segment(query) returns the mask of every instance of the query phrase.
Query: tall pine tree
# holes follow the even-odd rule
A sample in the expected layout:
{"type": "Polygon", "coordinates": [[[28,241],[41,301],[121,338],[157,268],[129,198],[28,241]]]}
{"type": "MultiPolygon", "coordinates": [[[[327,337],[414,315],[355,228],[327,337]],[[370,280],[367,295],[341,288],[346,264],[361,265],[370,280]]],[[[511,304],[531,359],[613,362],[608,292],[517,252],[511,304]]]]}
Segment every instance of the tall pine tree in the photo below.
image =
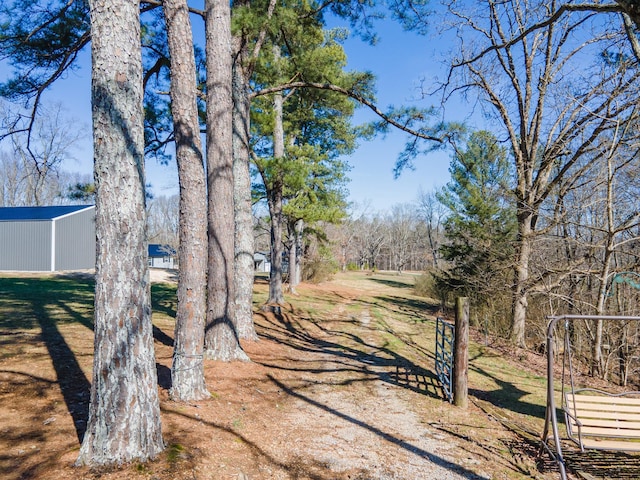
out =
{"type": "Polygon", "coordinates": [[[450,212],[444,223],[446,242],[440,249],[443,258],[449,262],[449,268],[437,274],[441,290],[457,296],[468,296],[478,307],[498,291],[505,291],[509,282],[516,228],[514,204],[509,194],[512,180],[507,153],[489,131],[479,131],[470,135],[465,149],[455,151],[450,168],[451,180],[436,197],[450,212]]]}
{"type": "Polygon", "coordinates": [[[260,96],[254,100],[252,119],[254,142],[255,164],[261,178],[261,187],[268,204],[271,221],[271,263],[270,286],[268,303],[278,304],[283,302],[282,279],[283,233],[286,226],[286,212],[288,203],[290,221],[313,219],[312,210],[316,209],[315,215],[320,219],[320,210],[325,208],[325,218],[329,219],[331,210],[343,205],[340,188],[345,175],[346,165],[338,160],[338,156],[350,152],[355,146],[356,133],[349,122],[354,109],[354,103],[345,95],[334,91],[315,88],[286,87],[288,79],[295,78],[311,83],[326,81],[352,89],[361,83],[363,89],[369,86],[370,76],[345,73],[346,58],[342,48],[332,33],[323,31],[319,21],[290,8],[277,16],[282,23],[271,38],[271,55],[263,55],[257,69],[255,80],[257,88],[269,89],[270,95],[260,96]],[[300,25],[299,18],[306,18],[306,23],[300,25]],[[277,85],[286,85],[280,90],[277,85]]]}

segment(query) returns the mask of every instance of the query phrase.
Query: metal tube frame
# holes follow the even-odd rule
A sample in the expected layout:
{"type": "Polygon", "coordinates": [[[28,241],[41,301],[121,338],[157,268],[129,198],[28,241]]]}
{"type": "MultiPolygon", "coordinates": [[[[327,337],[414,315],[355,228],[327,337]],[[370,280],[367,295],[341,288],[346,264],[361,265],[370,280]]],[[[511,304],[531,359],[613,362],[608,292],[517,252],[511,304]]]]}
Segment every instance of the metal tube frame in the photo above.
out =
{"type": "Polygon", "coordinates": [[[561,321],[589,320],[626,321],[639,321],[640,317],[636,316],[614,316],[592,315],[562,315],[558,316],[548,316],[547,335],[547,401],[545,419],[545,425],[541,441],[541,447],[544,448],[557,463],[560,471],[561,480],[567,480],[566,467],[562,453],[554,393],[554,374],[553,335],[556,324],[561,321]],[[552,431],[556,453],[553,453],[548,444],[549,428],[550,423],[552,431]]]}

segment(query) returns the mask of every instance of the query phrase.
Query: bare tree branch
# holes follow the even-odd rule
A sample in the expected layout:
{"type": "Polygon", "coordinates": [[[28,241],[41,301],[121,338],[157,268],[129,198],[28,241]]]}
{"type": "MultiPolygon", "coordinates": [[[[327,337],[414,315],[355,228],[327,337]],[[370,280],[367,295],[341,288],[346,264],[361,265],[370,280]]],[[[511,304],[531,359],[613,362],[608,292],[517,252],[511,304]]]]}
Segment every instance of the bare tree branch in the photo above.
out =
{"type": "Polygon", "coordinates": [[[252,94],[252,98],[295,88],[312,88],[333,91],[345,95],[370,108],[372,111],[386,122],[403,131],[418,138],[439,143],[443,143],[446,139],[444,135],[440,137],[424,133],[410,128],[406,125],[399,122],[394,119],[389,115],[381,111],[375,104],[359,94],[343,87],[336,85],[327,83],[307,82],[299,81],[263,89],[252,94]]]}
{"type": "Polygon", "coordinates": [[[634,30],[634,25],[632,22],[632,20],[627,13],[622,13],[623,22],[625,29],[626,34],[631,46],[633,52],[639,63],[640,61],[640,43],[634,30]]]}
{"type": "Polygon", "coordinates": [[[522,31],[520,34],[508,40],[503,37],[503,43],[495,43],[480,52],[473,57],[462,61],[453,66],[461,66],[476,62],[490,52],[507,48],[515,45],[522,41],[532,33],[550,26],[559,20],[564,14],[569,12],[584,11],[607,13],[620,12],[622,8],[618,5],[612,4],[601,5],[603,4],[589,4],[563,4],[546,19],[543,21],[530,26],[522,31]]]}

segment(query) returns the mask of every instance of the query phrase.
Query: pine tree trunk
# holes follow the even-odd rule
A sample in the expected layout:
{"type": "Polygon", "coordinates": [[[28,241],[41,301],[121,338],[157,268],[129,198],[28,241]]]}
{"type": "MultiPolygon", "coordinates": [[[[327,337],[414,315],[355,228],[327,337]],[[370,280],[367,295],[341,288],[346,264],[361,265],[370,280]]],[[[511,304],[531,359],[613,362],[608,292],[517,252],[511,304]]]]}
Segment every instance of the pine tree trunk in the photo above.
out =
{"type": "Polygon", "coordinates": [[[163,450],[151,316],[150,286],[148,277],[144,177],[144,151],[139,9],[139,1],[110,2],[105,0],[92,0],[91,5],[92,56],[92,99],[96,196],[96,275],[93,378],[87,428],[76,464],[89,466],[114,465],[132,461],[145,461],[155,457],[163,450]]]}
{"type": "Polygon", "coordinates": [[[210,396],[205,384],[203,359],[204,337],[204,323],[206,314],[207,218],[206,184],[196,98],[196,71],[191,27],[188,8],[186,0],[165,0],[163,4],[171,62],[171,104],[174,129],[180,190],[179,209],[179,243],[178,256],[180,268],[177,295],[177,305],[172,376],[171,396],[173,400],[184,401],[202,400],[210,396]]]}
{"type": "Polygon", "coordinates": [[[298,219],[295,224],[294,229],[295,235],[294,242],[296,246],[296,254],[294,259],[295,267],[295,277],[291,280],[295,286],[299,285],[301,281],[302,275],[303,242],[304,220],[302,219],[298,219]]]}
{"type": "Polygon", "coordinates": [[[279,183],[273,185],[268,194],[268,203],[271,220],[271,262],[268,304],[277,305],[284,305],[283,284],[283,263],[282,259],[283,255],[283,244],[282,240],[283,234],[283,216],[282,211],[283,207],[282,190],[283,186],[279,183]]]}
{"type": "Polygon", "coordinates": [[[289,224],[289,231],[288,254],[288,269],[289,291],[292,293],[297,295],[296,287],[298,283],[296,283],[296,278],[298,277],[296,269],[297,269],[296,259],[297,255],[297,245],[295,239],[294,227],[289,224]]]}
{"type": "MultiPolygon", "coordinates": [[[[271,180],[267,194],[267,198],[271,221],[271,268],[270,273],[269,296],[267,303],[280,305],[284,303],[282,274],[283,276],[282,264],[283,244],[282,246],[284,220],[283,213],[283,192],[284,186],[281,178],[271,180]]],[[[283,104],[283,97],[281,92],[276,92],[274,96],[274,120],[273,143],[273,154],[275,158],[283,158],[285,154],[284,143],[283,104]]],[[[274,45],[273,50],[276,61],[280,56],[280,52],[278,47],[274,45]]]]}
{"type": "Polygon", "coordinates": [[[296,287],[300,284],[301,278],[302,239],[302,234],[304,226],[304,219],[297,219],[293,224],[293,228],[291,228],[291,245],[289,255],[289,283],[291,292],[296,294],[296,287]]]}
{"type": "Polygon", "coordinates": [[[206,18],[207,98],[207,149],[208,225],[208,259],[207,312],[205,342],[205,357],[226,361],[249,359],[241,348],[235,323],[234,262],[235,253],[234,238],[235,234],[232,135],[232,67],[230,5],[223,0],[205,0],[206,18]]]}
{"type": "Polygon", "coordinates": [[[245,53],[242,49],[240,39],[235,38],[236,52],[233,67],[233,75],[232,90],[234,107],[233,112],[233,167],[234,189],[235,227],[235,288],[236,326],[239,338],[253,341],[258,340],[253,320],[253,290],[255,270],[254,265],[254,250],[253,221],[251,197],[251,180],[249,166],[250,157],[249,148],[250,101],[247,89],[248,81],[245,63],[245,53]]]}

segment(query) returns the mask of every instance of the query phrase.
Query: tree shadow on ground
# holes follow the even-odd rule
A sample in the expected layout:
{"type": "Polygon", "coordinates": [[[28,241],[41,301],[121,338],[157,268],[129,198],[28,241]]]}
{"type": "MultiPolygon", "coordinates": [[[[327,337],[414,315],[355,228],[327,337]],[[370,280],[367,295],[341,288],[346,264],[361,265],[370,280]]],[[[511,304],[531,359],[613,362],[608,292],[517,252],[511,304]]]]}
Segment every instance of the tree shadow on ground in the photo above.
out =
{"type": "Polygon", "coordinates": [[[352,374],[342,381],[343,385],[359,382],[368,382],[378,380],[435,398],[442,398],[439,384],[433,372],[395,352],[387,346],[365,341],[361,336],[348,332],[355,320],[342,320],[333,330],[328,330],[318,321],[314,325],[319,330],[315,335],[303,327],[294,315],[284,312],[278,316],[260,313],[263,320],[259,326],[259,336],[288,346],[298,351],[328,355],[333,358],[330,366],[311,368],[304,366],[284,367],[269,363],[263,363],[269,368],[293,370],[303,370],[313,374],[334,373],[352,374]],[[344,328],[339,328],[340,323],[344,323],[344,328]],[[330,340],[333,336],[337,341],[330,340]]]}
{"type": "Polygon", "coordinates": [[[167,335],[164,331],[155,325],[153,325],[153,338],[160,343],[166,346],[173,347],[174,345],[174,340],[171,336],[167,335]]]}
{"type": "Polygon", "coordinates": [[[500,388],[493,390],[469,389],[469,394],[477,398],[488,402],[499,408],[511,411],[519,414],[532,416],[544,421],[545,411],[545,407],[530,402],[522,401],[522,397],[529,395],[531,393],[523,390],[513,383],[498,379],[494,377],[493,380],[500,388]]]}
{"type": "Polygon", "coordinates": [[[1,315],[12,318],[11,322],[2,321],[0,327],[24,330],[39,328],[41,334],[35,341],[42,341],[48,351],[65,404],[73,420],[79,442],[83,438],[87,423],[90,392],[90,383],[59,327],[63,325],[79,324],[93,331],[93,281],[89,278],[74,279],[62,277],[28,278],[15,278],[5,277],[0,279],[0,312],[12,311],[12,315],[1,315]]]}
{"type": "MultiPolygon", "coordinates": [[[[19,351],[21,347],[16,340],[24,344],[36,345],[41,342],[46,347],[56,375],[56,382],[59,387],[68,411],[72,418],[79,441],[82,442],[87,425],[90,395],[90,383],[83,371],[74,352],[65,338],[65,334],[59,330],[61,326],[77,324],[93,330],[94,281],[92,276],[63,275],[55,277],[42,277],[30,278],[0,277],[0,333],[7,332],[7,342],[1,340],[0,345],[10,342],[14,350],[19,351]],[[39,328],[40,335],[35,336],[28,331],[39,328]]],[[[169,314],[176,312],[171,308],[175,303],[175,287],[160,285],[159,288],[153,288],[156,306],[169,314]]],[[[153,328],[154,338],[164,345],[173,346],[173,338],[154,325],[153,328]]],[[[158,382],[164,388],[171,388],[170,370],[162,366],[158,371],[158,382]]]]}
{"type": "Polygon", "coordinates": [[[484,478],[463,467],[444,458],[422,449],[408,441],[397,437],[365,422],[337,410],[300,393],[281,382],[271,375],[266,376],[286,394],[292,397],[305,402],[319,409],[327,412],[374,434],[386,441],[402,448],[412,454],[427,459],[434,464],[472,480],[484,478]]]}
{"type": "Polygon", "coordinates": [[[75,355],[59,330],[56,321],[48,317],[43,306],[36,303],[34,307],[42,332],[42,337],[51,358],[61,392],[68,410],[74,422],[79,442],[82,442],[86,429],[89,409],[90,389],[91,385],[79,364],[75,355]]]}
{"type": "Polygon", "coordinates": [[[151,291],[152,307],[154,311],[160,312],[170,317],[175,318],[177,305],[177,297],[175,285],[161,283],[151,285],[151,291]]]}
{"type": "Polygon", "coordinates": [[[157,380],[160,387],[166,390],[170,390],[172,387],[172,379],[171,368],[156,362],[157,380]]]}
{"type": "Polygon", "coordinates": [[[44,277],[40,278],[18,277],[0,277],[0,329],[9,330],[27,330],[39,327],[38,318],[38,312],[34,311],[34,305],[53,310],[62,309],[67,315],[55,315],[55,320],[61,324],[78,323],[93,331],[93,309],[94,285],[92,279],[73,279],[65,277],[44,277]]]}
{"type": "MultiPolygon", "coordinates": [[[[42,464],[58,458],[59,452],[51,453],[45,448],[37,448],[46,444],[48,438],[47,425],[52,424],[50,428],[55,428],[56,417],[51,415],[51,411],[47,409],[32,412],[23,422],[21,418],[15,419],[14,426],[9,428],[4,424],[0,438],[0,478],[17,478],[32,479],[45,477],[39,476],[37,472],[42,464]],[[14,454],[17,448],[20,454],[14,454]],[[29,464],[34,466],[25,468],[29,464]]],[[[16,408],[15,402],[30,402],[40,398],[48,398],[51,391],[57,389],[57,381],[37,375],[3,368],[0,372],[2,376],[0,383],[0,408],[5,412],[14,412],[16,408]]]]}
{"type": "MultiPolygon", "coordinates": [[[[196,415],[192,415],[180,410],[165,407],[161,409],[164,414],[174,415],[191,420],[199,429],[202,425],[214,431],[213,436],[230,435],[234,437],[236,445],[241,445],[249,451],[248,456],[254,459],[255,463],[268,470],[274,468],[286,472],[293,479],[326,480],[334,480],[336,476],[335,472],[327,471],[327,465],[323,461],[296,456],[286,461],[280,460],[236,429],[231,426],[210,421],[196,415]]],[[[366,472],[354,473],[353,478],[365,478],[366,472]]],[[[179,435],[175,440],[177,444],[184,441],[179,435]]],[[[238,474],[237,478],[249,478],[242,474],[238,474]]],[[[173,440],[169,433],[169,441],[173,440]]]]}
{"type": "Polygon", "coordinates": [[[362,298],[351,302],[372,311],[378,311],[379,314],[375,321],[379,329],[403,342],[422,357],[435,361],[435,357],[434,352],[415,342],[411,335],[397,331],[390,327],[388,322],[389,314],[398,315],[409,318],[406,322],[414,324],[421,324],[428,328],[432,328],[435,333],[435,323],[434,318],[437,312],[437,308],[430,303],[419,300],[404,299],[401,297],[389,296],[391,297],[374,297],[373,301],[362,298]]]}
{"type": "Polygon", "coordinates": [[[373,276],[369,278],[371,281],[387,286],[395,288],[406,289],[414,289],[413,279],[406,282],[399,279],[397,280],[373,276]]]}
{"type": "MultiPolygon", "coordinates": [[[[505,437],[500,439],[500,443],[492,444],[489,442],[474,442],[484,450],[485,457],[493,461],[498,461],[511,470],[526,478],[536,478],[535,470],[536,460],[539,454],[539,444],[519,437],[505,437]],[[530,465],[521,461],[523,455],[533,460],[530,465]]],[[[431,427],[446,434],[464,441],[465,442],[473,442],[473,440],[464,435],[460,434],[460,424],[446,426],[441,424],[430,424],[431,427]]],[[[495,427],[490,425],[486,427],[488,437],[494,434],[491,430],[495,427]]],[[[478,429],[475,425],[471,428],[478,429]]]]}
{"type": "Polygon", "coordinates": [[[481,358],[484,354],[480,353],[469,361],[469,368],[485,378],[490,379],[499,387],[493,390],[469,389],[469,394],[479,399],[487,402],[499,408],[504,409],[522,415],[527,415],[543,421],[546,414],[546,406],[537,404],[531,402],[523,401],[523,397],[531,394],[531,392],[524,390],[516,384],[513,380],[518,379],[514,371],[510,377],[511,381],[507,381],[493,373],[475,364],[474,360],[481,358]]]}
{"type": "Polygon", "coordinates": [[[405,315],[411,315],[415,322],[422,322],[433,319],[441,309],[440,306],[429,301],[420,299],[403,297],[399,296],[387,295],[389,296],[377,296],[373,298],[378,301],[384,302],[386,308],[393,312],[405,315]]]}

